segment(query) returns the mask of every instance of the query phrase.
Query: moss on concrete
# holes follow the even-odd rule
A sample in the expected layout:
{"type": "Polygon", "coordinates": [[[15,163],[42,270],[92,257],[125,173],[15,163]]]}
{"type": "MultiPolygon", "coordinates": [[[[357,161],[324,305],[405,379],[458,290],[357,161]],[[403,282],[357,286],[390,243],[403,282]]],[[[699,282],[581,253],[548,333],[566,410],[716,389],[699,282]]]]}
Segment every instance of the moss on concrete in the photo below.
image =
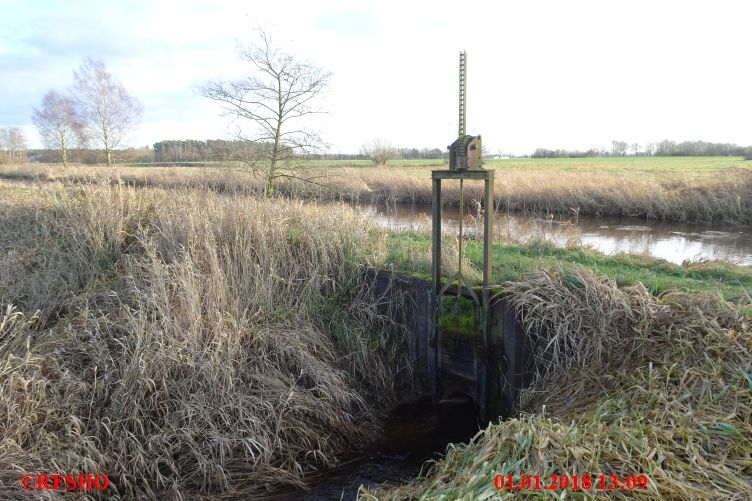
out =
{"type": "Polygon", "coordinates": [[[477,314],[475,302],[471,299],[463,296],[449,295],[445,295],[440,298],[436,321],[437,326],[441,329],[445,339],[460,337],[480,340],[482,333],[479,320],[477,314]]]}

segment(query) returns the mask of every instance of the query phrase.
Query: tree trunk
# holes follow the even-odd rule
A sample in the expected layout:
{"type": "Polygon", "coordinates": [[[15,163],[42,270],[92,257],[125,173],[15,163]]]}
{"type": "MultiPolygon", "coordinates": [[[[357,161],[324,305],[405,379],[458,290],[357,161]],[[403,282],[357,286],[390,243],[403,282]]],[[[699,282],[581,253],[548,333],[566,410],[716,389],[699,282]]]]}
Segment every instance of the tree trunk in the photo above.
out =
{"type": "Polygon", "coordinates": [[[66,145],[65,136],[64,132],[58,132],[58,141],[61,148],[61,152],[63,167],[67,167],[68,161],[68,153],[66,145]]]}
{"type": "Polygon", "coordinates": [[[277,77],[278,89],[277,95],[278,99],[278,106],[277,125],[276,127],[272,155],[270,165],[270,169],[267,176],[267,180],[265,190],[267,198],[273,198],[273,184],[275,176],[277,163],[279,155],[280,141],[280,136],[284,106],[280,79],[277,77]]]}

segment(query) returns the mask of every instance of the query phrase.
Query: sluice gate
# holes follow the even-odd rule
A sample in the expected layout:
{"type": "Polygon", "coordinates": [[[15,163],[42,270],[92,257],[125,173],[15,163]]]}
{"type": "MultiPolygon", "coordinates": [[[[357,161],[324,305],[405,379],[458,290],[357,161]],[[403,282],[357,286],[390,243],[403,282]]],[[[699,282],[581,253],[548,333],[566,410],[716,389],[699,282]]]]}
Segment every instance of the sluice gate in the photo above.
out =
{"type": "MultiPolygon", "coordinates": [[[[511,304],[504,298],[490,298],[487,341],[478,325],[469,324],[466,320],[475,314],[472,310],[455,313],[438,311],[434,302],[433,284],[427,279],[380,270],[368,270],[366,276],[377,311],[403,327],[413,354],[414,369],[435,399],[440,400],[462,395],[469,396],[487,418],[508,417],[518,412],[520,390],[529,385],[533,377],[533,343],[524,331],[511,304]]],[[[460,292],[461,301],[468,305],[475,304],[471,294],[464,286],[460,292]]],[[[443,294],[452,301],[457,301],[457,288],[449,287],[443,294]]]]}
{"type": "Polygon", "coordinates": [[[381,312],[407,328],[414,353],[414,363],[419,374],[425,375],[434,399],[449,398],[457,394],[467,395],[475,402],[484,418],[514,415],[519,408],[520,390],[530,384],[532,377],[532,342],[521,327],[511,306],[503,297],[493,297],[491,220],[494,212],[494,169],[483,169],[483,151],[481,135],[467,135],[466,124],[467,71],[467,54],[462,51],[459,60],[459,105],[457,138],[449,145],[449,169],[431,171],[432,187],[432,271],[431,280],[374,270],[367,273],[372,285],[373,298],[381,312]],[[483,181],[483,234],[482,287],[470,283],[463,273],[464,181],[483,181]],[[451,277],[444,276],[442,253],[442,183],[459,182],[459,221],[457,266],[451,277]]]}

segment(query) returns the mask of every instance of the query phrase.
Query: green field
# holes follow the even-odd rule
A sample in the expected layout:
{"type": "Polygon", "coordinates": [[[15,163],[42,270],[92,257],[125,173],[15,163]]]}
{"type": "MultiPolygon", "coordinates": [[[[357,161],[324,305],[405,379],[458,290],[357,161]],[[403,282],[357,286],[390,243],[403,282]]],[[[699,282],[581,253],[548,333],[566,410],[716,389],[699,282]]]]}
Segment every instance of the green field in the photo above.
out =
{"type": "MultiPolygon", "coordinates": [[[[526,172],[542,170],[554,172],[601,173],[620,175],[648,175],[662,177],[669,177],[686,174],[702,176],[723,173],[731,169],[739,169],[752,170],[752,161],[745,160],[741,157],[726,157],[722,156],[710,157],[660,157],[603,157],[581,158],[515,158],[487,160],[484,167],[507,172],[521,171],[526,172]]],[[[362,172],[419,175],[426,175],[430,170],[448,168],[447,160],[436,159],[416,159],[412,160],[394,159],[388,161],[386,165],[375,165],[369,160],[309,160],[302,162],[305,168],[356,168],[362,172]]],[[[119,169],[144,169],[144,172],[155,169],[168,168],[189,172],[194,169],[220,168],[233,164],[229,162],[200,162],[193,168],[190,162],[181,162],[173,167],[168,162],[152,163],[120,164],[119,169]]],[[[66,171],[61,164],[27,164],[16,166],[0,166],[0,176],[9,171],[27,171],[31,176],[45,172],[54,175],[65,176],[66,171]]],[[[77,168],[86,171],[97,171],[105,166],[72,165],[67,172],[77,172],[77,168]]]]}
{"type": "MultiPolygon", "coordinates": [[[[619,176],[648,176],[660,179],[682,178],[687,175],[694,177],[705,177],[724,174],[724,172],[735,169],[752,170],[752,161],[746,161],[741,157],[595,157],[591,158],[524,158],[494,159],[486,161],[485,168],[492,168],[501,173],[510,172],[534,172],[539,171],[579,173],[595,173],[619,176]]],[[[308,162],[314,167],[355,167],[367,172],[422,176],[427,175],[429,170],[447,168],[447,162],[440,160],[389,160],[385,166],[375,166],[368,160],[322,160],[308,162]]]]}

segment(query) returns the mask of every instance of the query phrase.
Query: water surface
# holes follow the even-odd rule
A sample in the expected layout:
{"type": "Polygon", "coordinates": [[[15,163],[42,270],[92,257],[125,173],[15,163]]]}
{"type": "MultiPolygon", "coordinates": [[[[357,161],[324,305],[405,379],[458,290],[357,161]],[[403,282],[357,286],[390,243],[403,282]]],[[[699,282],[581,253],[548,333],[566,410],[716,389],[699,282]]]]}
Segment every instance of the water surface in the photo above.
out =
{"type": "MultiPolygon", "coordinates": [[[[744,265],[752,265],[752,227],[717,224],[709,225],[665,222],[635,218],[624,218],[566,215],[556,215],[545,217],[500,214],[496,216],[493,223],[495,236],[512,241],[526,241],[536,238],[545,238],[562,245],[573,239],[607,254],[620,252],[645,253],[679,264],[687,260],[720,259],[744,265]]],[[[427,206],[403,205],[373,205],[362,209],[367,212],[376,215],[383,224],[391,229],[424,228],[431,229],[431,208],[427,206]]],[[[459,225],[459,210],[455,207],[444,207],[442,211],[443,228],[456,230],[459,225]]],[[[483,229],[482,220],[472,211],[466,211],[463,220],[464,231],[481,233],[483,229]]]]}
{"type": "Polygon", "coordinates": [[[433,403],[429,398],[405,403],[394,408],[384,423],[383,431],[377,440],[362,453],[334,469],[307,476],[307,491],[295,490],[279,491],[261,499],[268,501],[302,500],[306,501],[355,500],[360,486],[375,488],[385,483],[394,484],[407,483],[420,473],[426,461],[440,458],[449,443],[466,443],[480,430],[477,407],[467,400],[450,400],[433,403]]]}

